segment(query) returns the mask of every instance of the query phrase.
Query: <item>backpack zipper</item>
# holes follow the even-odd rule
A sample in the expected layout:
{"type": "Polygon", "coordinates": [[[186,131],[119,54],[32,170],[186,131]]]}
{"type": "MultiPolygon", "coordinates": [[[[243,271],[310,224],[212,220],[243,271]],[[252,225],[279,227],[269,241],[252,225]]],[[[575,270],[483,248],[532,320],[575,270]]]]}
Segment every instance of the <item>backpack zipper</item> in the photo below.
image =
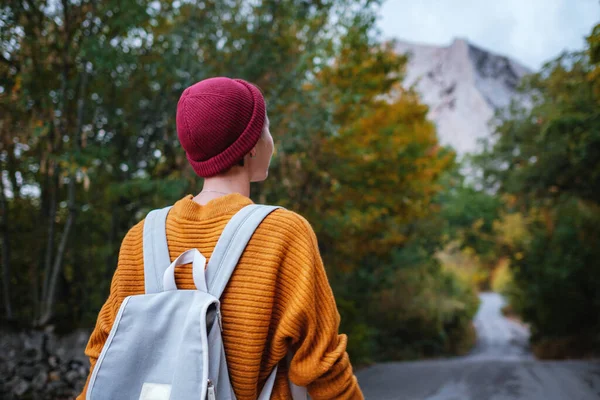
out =
{"type": "Polygon", "coordinates": [[[208,381],[208,385],[207,396],[207,400],[216,400],[216,394],[214,386],[211,380],[209,378],[208,381]]]}

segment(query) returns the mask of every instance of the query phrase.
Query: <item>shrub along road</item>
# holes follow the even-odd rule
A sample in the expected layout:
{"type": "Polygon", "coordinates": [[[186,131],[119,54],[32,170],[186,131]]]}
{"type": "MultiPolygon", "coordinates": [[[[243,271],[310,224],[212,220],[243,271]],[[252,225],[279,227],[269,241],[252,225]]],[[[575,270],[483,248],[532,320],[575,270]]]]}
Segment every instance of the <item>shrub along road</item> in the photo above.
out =
{"type": "Polygon", "coordinates": [[[372,400],[574,400],[600,399],[600,361],[556,361],[548,362],[535,360],[527,349],[529,331],[519,324],[504,317],[501,313],[503,298],[496,293],[482,293],[481,305],[474,322],[479,337],[474,350],[467,356],[450,359],[378,364],[356,373],[366,398],[372,400]]]}

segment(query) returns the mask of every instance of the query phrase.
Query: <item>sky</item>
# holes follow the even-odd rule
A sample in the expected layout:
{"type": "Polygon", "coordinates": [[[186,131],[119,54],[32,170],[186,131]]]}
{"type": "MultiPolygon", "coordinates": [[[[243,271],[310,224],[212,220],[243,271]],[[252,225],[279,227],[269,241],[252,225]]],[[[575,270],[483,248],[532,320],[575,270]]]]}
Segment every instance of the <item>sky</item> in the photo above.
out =
{"type": "Polygon", "coordinates": [[[385,0],[381,10],[381,17],[378,23],[385,38],[396,38],[425,44],[446,45],[450,44],[453,38],[464,38],[477,45],[495,53],[508,56],[533,69],[539,69],[545,62],[557,57],[564,49],[577,50],[584,48],[584,37],[588,35],[595,24],[600,23],[600,0],[400,0],[385,0]]]}

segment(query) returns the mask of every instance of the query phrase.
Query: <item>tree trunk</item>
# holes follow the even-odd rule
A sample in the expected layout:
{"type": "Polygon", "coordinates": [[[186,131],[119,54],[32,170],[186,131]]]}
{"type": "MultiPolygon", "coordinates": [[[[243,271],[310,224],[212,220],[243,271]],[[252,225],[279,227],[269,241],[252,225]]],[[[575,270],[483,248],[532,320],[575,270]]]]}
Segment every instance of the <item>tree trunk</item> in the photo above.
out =
{"type": "Polygon", "coordinates": [[[14,145],[8,148],[7,155],[7,163],[8,167],[7,170],[9,179],[12,187],[11,189],[13,198],[15,201],[20,199],[21,189],[17,178],[18,168],[20,161],[15,157],[14,153],[15,149],[14,145]]]}
{"type": "Polygon", "coordinates": [[[13,320],[11,299],[10,296],[10,252],[9,229],[9,216],[8,214],[9,210],[5,195],[5,189],[3,180],[4,178],[2,174],[0,174],[0,211],[2,218],[1,222],[2,244],[2,287],[6,320],[13,320]]]}
{"type": "MultiPolygon", "coordinates": [[[[30,272],[32,300],[32,308],[34,311],[32,318],[32,326],[36,323],[42,313],[41,296],[45,282],[40,287],[40,271],[49,271],[51,260],[48,256],[48,252],[53,248],[53,241],[47,240],[45,247],[41,247],[41,252],[44,252],[44,257],[40,256],[37,268],[32,266],[30,272]]],[[[40,204],[40,221],[47,221],[48,224],[54,224],[55,216],[50,219],[50,215],[53,214],[52,207],[52,192],[51,185],[54,184],[57,188],[58,182],[55,177],[59,175],[50,176],[51,166],[51,161],[49,156],[44,157],[44,150],[41,150],[39,155],[43,168],[40,168],[44,177],[39,179],[42,182],[40,204]]],[[[55,128],[49,132],[48,141],[53,144],[55,128]]],[[[50,154],[52,154],[53,145],[50,145],[50,154]]],[[[51,231],[46,229],[48,233],[51,231]]]]}
{"type": "MultiPolygon", "coordinates": [[[[69,236],[75,219],[76,210],[75,197],[77,169],[71,171],[68,186],[68,208],[69,212],[65,226],[56,255],[53,266],[48,287],[47,297],[43,299],[44,311],[39,321],[39,325],[44,325],[52,318],[54,306],[58,276],[62,269],[64,255],[69,236]]],[[[83,69],[81,78],[77,109],[77,123],[75,128],[74,141],[74,154],[78,154],[80,150],[80,136],[83,125],[85,98],[85,92],[87,83],[88,67],[87,61],[83,60],[83,69]]]]}
{"type": "Polygon", "coordinates": [[[44,313],[45,304],[44,304],[48,294],[51,271],[52,271],[52,263],[54,244],[55,226],[57,203],[57,196],[60,171],[56,168],[51,184],[50,191],[50,197],[48,213],[48,232],[47,241],[44,264],[44,269],[41,296],[41,301],[39,304],[39,317],[44,313]]]}
{"type": "MultiPolygon", "coordinates": [[[[42,302],[44,309],[38,324],[40,326],[44,325],[52,318],[55,298],[56,287],[59,273],[62,269],[62,263],[68,240],[75,216],[74,203],[70,199],[69,204],[69,213],[54,262],[48,288],[48,292],[47,297],[42,302]]],[[[69,199],[74,198],[75,185],[74,184],[74,176],[72,176],[69,185],[69,199]]]]}

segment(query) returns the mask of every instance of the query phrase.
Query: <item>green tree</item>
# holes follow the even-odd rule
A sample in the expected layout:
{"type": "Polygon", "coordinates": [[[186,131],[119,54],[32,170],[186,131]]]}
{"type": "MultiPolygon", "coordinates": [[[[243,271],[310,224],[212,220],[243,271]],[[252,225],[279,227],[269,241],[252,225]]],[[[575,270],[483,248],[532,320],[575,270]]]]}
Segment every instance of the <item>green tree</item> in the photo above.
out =
{"type": "MultiPolygon", "coordinates": [[[[52,320],[56,310],[64,326],[92,320],[108,289],[120,240],[128,229],[151,208],[176,200],[197,183],[178,145],[174,122],[176,101],[185,86],[209,76],[222,75],[237,76],[257,82],[267,93],[273,126],[286,126],[285,113],[291,103],[302,104],[306,78],[331,56],[332,42],[344,27],[338,23],[360,13],[373,2],[342,0],[332,2],[266,1],[250,4],[242,1],[162,2],[53,2],[37,1],[12,1],[0,8],[0,46],[0,113],[2,180],[2,209],[3,299],[5,316],[40,326],[52,320]]],[[[294,116],[287,124],[299,124],[294,116]]]]}
{"type": "Polygon", "coordinates": [[[316,124],[314,135],[307,150],[280,161],[300,179],[287,183],[292,190],[289,202],[302,206],[301,212],[311,220],[316,229],[342,316],[343,330],[349,333],[349,348],[356,362],[367,362],[383,358],[406,358],[456,352],[460,339],[468,328],[478,300],[470,287],[453,290],[458,284],[457,276],[443,272],[433,256],[442,243],[441,232],[434,227],[438,221],[439,204],[434,200],[442,188],[440,178],[454,163],[453,153],[439,146],[433,125],[426,118],[427,110],[415,93],[402,87],[406,58],[393,52],[393,43],[378,43],[378,37],[371,34],[373,20],[364,16],[355,22],[339,43],[335,59],[305,89],[318,93],[315,100],[319,105],[321,125],[316,124]],[[398,296],[402,277],[415,276],[414,287],[398,296]],[[441,313],[433,304],[454,304],[441,313]],[[420,311],[423,300],[433,305],[420,311]],[[418,280],[417,276],[430,276],[427,281],[418,280]]]}
{"type": "Polygon", "coordinates": [[[427,109],[413,92],[401,87],[406,58],[393,52],[393,44],[383,43],[374,27],[380,1],[366,0],[162,1],[71,1],[16,0],[0,7],[0,98],[1,230],[3,316],[24,325],[56,324],[64,330],[91,325],[107,293],[120,242],[126,231],[152,208],[167,204],[200,187],[178,144],[174,121],[177,99],[186,85],[216,75],[241,77],[257,83],[264,92],[277,149],[270,180],[253,188],[253,197],[260,202],[278,203],[306,215],[315,227],[351,341],[352,355],[369,354],[369,346],[385,348],[397,334],[397,354],[414,345],[418,355],[453,351],[453,334],[468,325],[473,293],[457,289],[457,278],[445,273],[431,257],[442,241],[438,231],[440,178],[455,162],[452,152],[439,147],[433,125],[426,120],[427,109]],[[391,291],[403,269],[415,277],[430,277],[407,297],[398,297],[391,291]],[[435,343],[431,352],[416,343],[421,331],[435,343]],[[385,319],[376,313],[383,298],[393,299],[385,319]],[[435,316],[435,305],[452,300],[456,305],[435,316]],[[426,299],[430,306],[421,314],[418,308],[426,299]]]}
{"type": "Polygon", "coordinates": [[[531,108],[511,108],[496,132],[497,140],[491,151],[480,156],[484,162],[487,182],[498,187],[499,191],[512,199],[507,205],[508,211],[520,213],[527,222],[524,240],[503,240],[504,245],[512,252],[511,266],[518,295],[513,300],[514,306],[532,326],[533,340],[542,356],[565,356],[599,350],[600,314],[600,298],[596,289],[600,279],[597,242],[600,211],[600,99],[597,48],[600,26],[595,27],[588,40],[590,46],[586,52],[566,53],[545,65],[541,72],[533,75],[525,82],[524,90],[531,96],[531,108]],[[571,343],[560,350],[551,348],[549,341],[555,343],[571,343]]]}

